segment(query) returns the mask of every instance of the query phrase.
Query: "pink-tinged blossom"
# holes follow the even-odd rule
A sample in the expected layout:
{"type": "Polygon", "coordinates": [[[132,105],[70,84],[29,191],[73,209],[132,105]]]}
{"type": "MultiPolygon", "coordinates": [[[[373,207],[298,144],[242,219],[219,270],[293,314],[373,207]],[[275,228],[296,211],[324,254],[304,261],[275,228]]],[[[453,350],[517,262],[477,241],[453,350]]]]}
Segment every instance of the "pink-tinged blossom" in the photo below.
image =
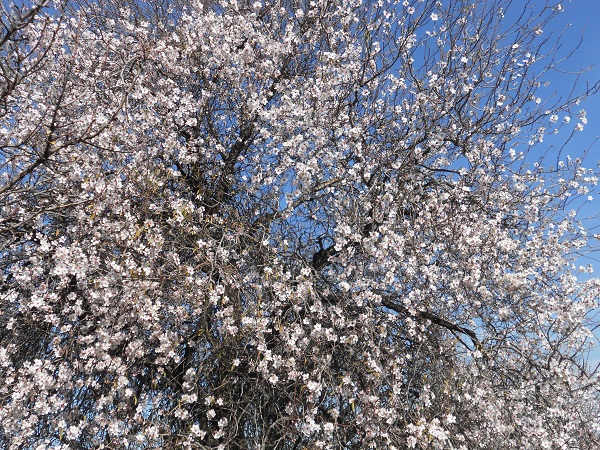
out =
{"type": "Polygon", "coordinates": [[[105,0],[37,8],[32,1],[2,17],[0,97],[0,448],[286,448],[493,449],[598,448],[598,376],[586,362],[600,285],[577,260],[595,241],[576,211],[595,188],[599,174],[578,157],[565,157],[546,165],[539,157],[540,142],[577,117],[576,131],[589,122],[576,94],[561,101],[544,97],[542,74],[553,70],[552,32],[536,39],[558,9],[524,6],[522,22],[507,24],[498,8],[511,2],[433,1],[344,0],[280,1],[105,0]]]}

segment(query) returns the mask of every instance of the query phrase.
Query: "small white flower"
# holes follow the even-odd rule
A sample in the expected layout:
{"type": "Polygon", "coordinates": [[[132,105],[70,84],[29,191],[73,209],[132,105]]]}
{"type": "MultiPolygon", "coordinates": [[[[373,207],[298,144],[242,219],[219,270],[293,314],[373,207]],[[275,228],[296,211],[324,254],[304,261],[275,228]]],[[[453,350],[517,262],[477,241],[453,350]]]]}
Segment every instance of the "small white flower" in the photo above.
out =
{"type": "Polygon", "coordinates": [[[190,431],[193,435],[201,439],[203,439],[207,433],[206,432],[201,430],[199,426],[196,424],[195,424],[191,427],[190,431]]]}
{"type": "Polygon", "coordinates": [[[409,448],[413,448],[416,446],[417,440],[415,436],[409,436],[407,439],[406,443],[409,448]]]}
{"type": "Polygon", "coordinates": [[[434,13],[432,13],[431,16],[431,20],[433,21],[437,21],[439,18],[438,14],[434,13]]]}
{"type": "Polygon", "coordinates": [[[307,387],[309,391],[314,392],[320,389],[320,384],[312,380],[307,383],[307,387]]]}
{"type": "Polygon", "coordinates": [[[70,439],[77,439],[80,434],[80,429],[76,426],[70,426],[67,431],[67,438],[70,439]]]}

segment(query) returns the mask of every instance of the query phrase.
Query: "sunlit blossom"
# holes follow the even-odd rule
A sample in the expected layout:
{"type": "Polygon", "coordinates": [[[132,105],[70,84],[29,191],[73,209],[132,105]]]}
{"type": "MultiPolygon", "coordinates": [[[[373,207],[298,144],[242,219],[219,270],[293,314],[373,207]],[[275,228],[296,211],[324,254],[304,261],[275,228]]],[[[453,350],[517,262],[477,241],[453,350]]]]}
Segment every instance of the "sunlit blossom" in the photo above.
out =
{"type": "Polygon", "coordinates": [[[274,448],[489,449],[598,448],[593,438],[599,431],[598,376],[587,362],[600,287],[583,256],[598,243],[584,215],[597,189],[599,170],[568,139],[588,123],[587,113],[575,106],[589,94],[582,89],[546,93],[544,75],[565,68],[560,58],[550,57],[559,35],[552,32],[554,10],[536,2],[410,1],[254,1],[138,0],[62,3],[31,10],[27,0],[3,13],[0,133],[0,440],[6,449],[85,448],[274,448]],[[556,143],[565,128],[564,147],[556,143]]]}

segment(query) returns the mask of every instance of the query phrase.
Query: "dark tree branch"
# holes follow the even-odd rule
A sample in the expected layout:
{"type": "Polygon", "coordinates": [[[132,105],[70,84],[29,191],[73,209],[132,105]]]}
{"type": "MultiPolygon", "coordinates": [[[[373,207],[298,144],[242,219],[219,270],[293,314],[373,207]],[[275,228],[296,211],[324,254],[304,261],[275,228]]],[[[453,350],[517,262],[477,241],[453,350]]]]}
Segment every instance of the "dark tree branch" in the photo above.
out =
{"type": "Polygon", "coordinates": [[[396,303],[388,299],[383,299],[382,302],[383,306],[400,314],[415,316],[420,319],[427,320],[433,323],[449,330],[450,331],[465,335],[469,337],[477,349],[481,349],[481,344],[475,333],[471,330],[455,324],[445,319],[439,317],[427,311],[416,311],[416,314],[411,313],[407,308],[396,303]]]}

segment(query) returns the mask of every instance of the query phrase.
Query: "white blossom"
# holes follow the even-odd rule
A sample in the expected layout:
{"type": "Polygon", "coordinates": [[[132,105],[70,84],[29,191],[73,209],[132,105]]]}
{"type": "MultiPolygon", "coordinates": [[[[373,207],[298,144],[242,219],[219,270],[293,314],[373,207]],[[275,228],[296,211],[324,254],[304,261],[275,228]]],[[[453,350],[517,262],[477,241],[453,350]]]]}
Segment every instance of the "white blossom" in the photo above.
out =
{"type": "Polygon", "coordinates": [[[545,75],[565,68],[560,59],[550,57],[559,35],[551,32],[556,9],[533,2],[519,15],[520,2],[311,0],[307,1],[92,0],[84,2],[20,2],[2,15],[0,112],[0,434],[4,448],[248,448],[518,449],[571,448],[595,450],[599,427],[598,376],[589,358],[600,286],[584,256],[597,245],[592,223],[582,216],[598,183],[598,167],[566,141],[541,144],[576,116],[576,132],[588,124],[587,113],[574,109],[590,92],[557,86],[556,96],[547,92],[545,75]]]}

